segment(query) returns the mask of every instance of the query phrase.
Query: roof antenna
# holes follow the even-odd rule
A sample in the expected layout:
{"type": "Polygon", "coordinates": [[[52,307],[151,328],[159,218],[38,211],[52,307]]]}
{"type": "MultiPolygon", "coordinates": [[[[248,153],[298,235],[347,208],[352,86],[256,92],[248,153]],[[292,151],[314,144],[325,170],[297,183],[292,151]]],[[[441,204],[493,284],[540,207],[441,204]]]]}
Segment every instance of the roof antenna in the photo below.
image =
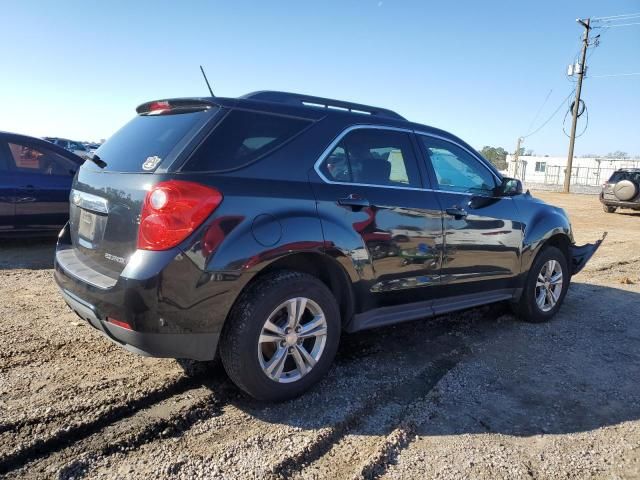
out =
{"type": "Polygon", "coordinates": [[[202,65],[200,65],[200,69],[204,78],[208,88],[211,95],[211,97],[215,97],[215,96],[212,90],[202,65]]]}

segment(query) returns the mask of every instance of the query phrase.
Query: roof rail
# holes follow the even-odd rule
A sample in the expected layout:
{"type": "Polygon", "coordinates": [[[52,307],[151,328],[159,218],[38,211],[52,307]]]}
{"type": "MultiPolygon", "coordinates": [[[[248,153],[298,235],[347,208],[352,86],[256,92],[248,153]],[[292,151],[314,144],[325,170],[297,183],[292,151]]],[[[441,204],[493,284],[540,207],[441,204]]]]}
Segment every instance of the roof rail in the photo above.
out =
{"type": "Polygon", "coordinates": [[[395,119],[406,120],[404,117],[390,110],[372,106],[308,95],[275,91],[257,91],[245,95],[240,98],[294,105],[346,111],[360,114],[381,116],[395,119]]]}

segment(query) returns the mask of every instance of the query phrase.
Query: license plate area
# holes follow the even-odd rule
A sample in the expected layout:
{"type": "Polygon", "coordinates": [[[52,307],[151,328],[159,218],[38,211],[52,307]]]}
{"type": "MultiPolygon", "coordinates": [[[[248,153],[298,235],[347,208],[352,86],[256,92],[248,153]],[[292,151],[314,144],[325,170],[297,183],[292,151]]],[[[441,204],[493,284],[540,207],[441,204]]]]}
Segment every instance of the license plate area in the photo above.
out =
{"type": "Polygon", "coordinates": [[[87,210],[81,209],[80,212],[78,224],[78,233],[79,237],[87,241],[92,242],[96,239],[96,232],[98,221],[97,215],[87,210]]]}

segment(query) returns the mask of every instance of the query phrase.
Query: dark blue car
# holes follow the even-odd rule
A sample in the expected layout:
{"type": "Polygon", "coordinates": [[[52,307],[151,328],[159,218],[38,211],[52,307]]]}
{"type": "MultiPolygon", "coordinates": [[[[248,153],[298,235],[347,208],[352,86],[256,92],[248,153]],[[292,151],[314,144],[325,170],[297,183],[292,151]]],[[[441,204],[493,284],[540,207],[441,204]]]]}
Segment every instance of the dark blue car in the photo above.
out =
{"type": "Polygon", "coordinates": [[[41,139],[12,133],[0,132],[0,236],[39,234],[59,231],[69,219],[69,195],[74,175],[84,160],[62,148],[41,139]]]}

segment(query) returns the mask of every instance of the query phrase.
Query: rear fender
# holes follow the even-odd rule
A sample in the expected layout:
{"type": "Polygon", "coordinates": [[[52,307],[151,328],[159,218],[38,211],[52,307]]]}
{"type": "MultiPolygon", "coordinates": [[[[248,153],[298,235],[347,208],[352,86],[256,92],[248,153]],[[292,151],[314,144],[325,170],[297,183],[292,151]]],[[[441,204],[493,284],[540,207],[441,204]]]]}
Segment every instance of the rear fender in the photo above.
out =
{"type": "Polygon", "coordinates": [[[180,290],[183,294],[180,307],[184,309],[197,309],[219,327],[223,324],[227,314],[246,285],[263,269],[271,263],[292,253],[309,252],[324,253],[324,243],[320,223],[315,212],[315,202],[270,199],[270,208],[267,213],[259,199],[239,199],[230,195],[215,214],[196,233],[188,247],[183,249],[184,258],[198,269],[198,273],[180,278],[168,276],[164,281],[173,283],[171,288],[180,290]],[[238,211],[249,215],[236,215],[238,211]]]}
{"type": "Polygon", "coordinates": [[[363,238],[356,230],[345,225],[341,219],[332,217],[331,212],[319,212],[319,216],[322,226],[324,238],[331,239],[326,241],[325,252],[339,262],[347,273],[353,283],[362,282],[370,282],[375,280],[375,273],[369,251],[363,238]]]}

